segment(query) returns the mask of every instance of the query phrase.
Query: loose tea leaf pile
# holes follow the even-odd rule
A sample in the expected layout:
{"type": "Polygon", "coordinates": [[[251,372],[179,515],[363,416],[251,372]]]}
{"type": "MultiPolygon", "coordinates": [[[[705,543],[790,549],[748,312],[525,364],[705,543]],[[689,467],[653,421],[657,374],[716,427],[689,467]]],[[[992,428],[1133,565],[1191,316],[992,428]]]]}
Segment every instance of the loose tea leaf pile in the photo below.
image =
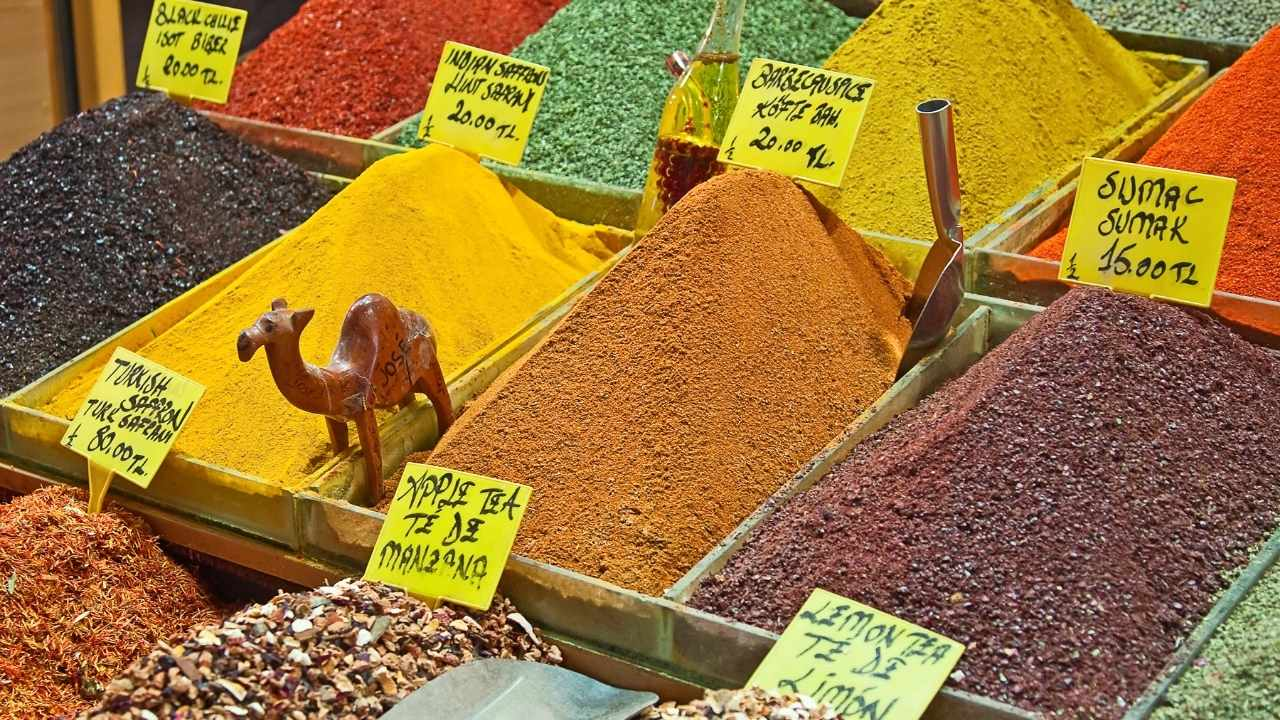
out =
{"type": "Polygon", "coordinates": [[[749,689],[708,691],[704,698],[684,704],[668,702],[646,710],[641,716],[642,720],[838,720],[841,716],[825,704],[819,704],[805,696],[790,694],[781,695],[756,688],[749,689]]]}
{"type": "Polygon", "coordinates": [[[300,169],[230,135],[197,114],[157,94],[135,92],[73,117],[35,140],[0,165],[0,361],[0,396],[20,388],[300,223],[324,203],[329,193],[300,169]]]}
{"type": "Polygon", "coordinates": [[[863,444],[827,477],[776,512],[717,576],[695,593],[694,606],[779,632],[818,586],[967,643],[956,686],[1033,710],[1060,712],[1064,717],[1117,718],[1144,690],[1224,588],[1223,573],[1241,564],[1275,526],[1280,508],[1280,437],[1273,429],[1280,412],[1280,361],[1199,311],[1101,290],[1073,289],[964,374],[863,444]]]}
{"type": "Polygon", "coordinates": [[[345,580],[310,591],[278,595],[267,603],[250,606],[219,625],[199,628],[174,645],[162,644],[108,685],[100,703],[81,717],[96,720],[111,718],[230,717],[269,718],[377,718],[432,678],[473,659],[496,657],[559,664],[559,647],[542,641],[509,601],[496,597],[488,613],[470,615],[446,604],[435,610],[397,589],[360,580],[345,580]]]}
{"type": "Polygon", "coordinates": [[[117,509],[88,516],[83,492],[55,485],[0,505],[0,720],[25,720],[75,714],[101,693],[103,686],[156,643],[186,630],[191,623],[215,623],[221,615],[193,577],[164,553],[142,519],[117,509]]]}

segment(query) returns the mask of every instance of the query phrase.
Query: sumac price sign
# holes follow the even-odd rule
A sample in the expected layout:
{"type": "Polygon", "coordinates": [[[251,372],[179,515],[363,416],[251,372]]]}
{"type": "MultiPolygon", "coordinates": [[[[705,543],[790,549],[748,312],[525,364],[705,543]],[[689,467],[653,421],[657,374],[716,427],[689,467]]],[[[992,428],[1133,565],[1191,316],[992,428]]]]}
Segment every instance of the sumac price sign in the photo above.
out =
{"type": "Polygon", "coordinates": [[[1213,293],[1236,185],[1234,179],[1100,159],[1091,158],[1084,160],[1059,273],[1061,280],[1108,287],[1124,292],[1208,307],[1213,293]]]}

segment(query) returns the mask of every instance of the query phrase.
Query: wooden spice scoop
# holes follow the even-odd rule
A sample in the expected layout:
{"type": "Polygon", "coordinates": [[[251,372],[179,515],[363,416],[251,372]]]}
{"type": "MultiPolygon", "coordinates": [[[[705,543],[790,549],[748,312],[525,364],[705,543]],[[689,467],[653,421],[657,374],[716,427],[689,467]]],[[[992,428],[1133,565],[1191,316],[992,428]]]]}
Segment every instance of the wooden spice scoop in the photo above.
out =
{"type": "Polygon", "coordinates": [[[327,367],[310,366],[300,355],[299,337],[314,314],[314,309],[292,310],[282,298],[273,301],[272,308],[238,336],[237,349],[241,362],[248,362],[259,347],[265,347],[268,364],[277,387],[291,404],[304,411],[324,415],[335,453],[349,448],[347,422],[355,422],[367,469],[362,483],[352,485],[347,498],[351,502],[375,507],[382,498],[382,459],[375,410],[411,404],[415,392],[426,394],[434,407],[440,434],[454,421],[452,403],[438,358],[434,332],[424,317],[411,311],[397,309],[391,301],[380,294],[367,294],[352,304],[345,317],[338,344],[327,367]]]}

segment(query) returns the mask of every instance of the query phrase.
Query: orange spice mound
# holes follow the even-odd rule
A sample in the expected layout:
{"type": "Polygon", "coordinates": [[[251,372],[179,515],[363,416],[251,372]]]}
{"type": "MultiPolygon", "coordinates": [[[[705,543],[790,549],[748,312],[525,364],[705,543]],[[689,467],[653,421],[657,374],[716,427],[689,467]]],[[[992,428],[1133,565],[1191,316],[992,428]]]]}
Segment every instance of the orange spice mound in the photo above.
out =
{"type": "Polygon", "coordinates": [[[85,492],[55,485],[0,505],[0,720],[70,716],[88,707],[106,683],[151,649],[156,640],[165,640],[195,624],[219,622],[220,614],[192,575],[163,552],[144,520],[116,508],[93,516],[86,513],[85,492]]]}

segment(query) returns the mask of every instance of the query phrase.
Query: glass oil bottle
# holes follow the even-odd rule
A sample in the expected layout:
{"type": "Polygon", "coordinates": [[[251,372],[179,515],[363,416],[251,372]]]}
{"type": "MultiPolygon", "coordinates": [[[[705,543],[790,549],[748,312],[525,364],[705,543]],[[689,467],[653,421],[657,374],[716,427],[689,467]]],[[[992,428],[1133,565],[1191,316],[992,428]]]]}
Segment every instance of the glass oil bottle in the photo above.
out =
{"type": "Polygon", "coordinates": [[[637,236],[648,232],[667,211],[696,185],[724,171],[724,166],[716,159],[739,94],[739,45],[746,0],[717,0],[714,15],[696,53],[667,97],[658,130],[658,140],[648,174],[636,226],[637,236]]]}

